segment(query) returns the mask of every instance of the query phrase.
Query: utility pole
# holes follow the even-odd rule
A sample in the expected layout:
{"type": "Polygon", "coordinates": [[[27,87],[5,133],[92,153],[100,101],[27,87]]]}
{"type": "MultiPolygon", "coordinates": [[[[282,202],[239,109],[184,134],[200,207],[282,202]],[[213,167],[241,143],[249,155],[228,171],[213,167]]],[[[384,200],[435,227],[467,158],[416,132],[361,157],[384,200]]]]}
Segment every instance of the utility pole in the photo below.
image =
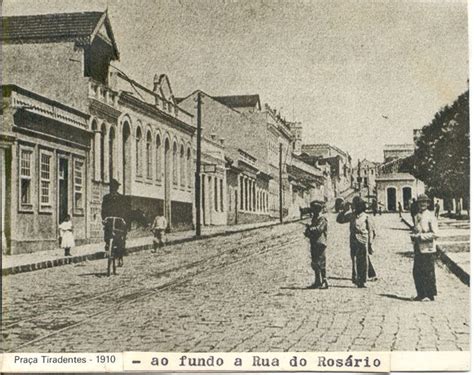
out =
{"type": "Polygon", "coordinates": [[[197,153],[196,158],[195,188],[195,195],[196,217],[196,237],[201,236],[201,179],[200,175],[201,167],[201,94],[198,90],[197,97],[197,145],[196,149],[197,153]]]}
{"type": "Polygon", "coordinates": [[[280,223],[284,222],[283,221],[283,189],[282,182],[283,184],[282,173],[282,143],[280,143],[279,146],[279,213],[280,223]]]}

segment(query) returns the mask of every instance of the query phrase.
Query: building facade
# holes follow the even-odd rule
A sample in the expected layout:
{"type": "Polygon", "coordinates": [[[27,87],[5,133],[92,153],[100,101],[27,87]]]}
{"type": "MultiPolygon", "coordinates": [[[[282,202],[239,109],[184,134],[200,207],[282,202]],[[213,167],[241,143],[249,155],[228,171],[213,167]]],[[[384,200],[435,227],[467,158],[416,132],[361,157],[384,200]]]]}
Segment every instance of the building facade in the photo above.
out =
{"type": "Polygon", "coordinates": [[[261,140],[266,132],[264,127],[256,125],[249,115],[259,110],[259,101],[254,98],[213,97],[201,91],[196,91],[187,97],[178,99],[180,106],[189,112],[196,111],[197,96],[200,95],[201,105],[202,135],[209,139],[220,139],[225,145],[227,196],[226,202],[227,206],[227,223],[232,224],[265,221],[269,219],[271,214],[269,182],[273,177],[269,175],[268,168],[266,147],[262,147],[261,140]]]}
{"type": "Polygon", "coordinates": [[[58,224],[70,214],[77,243],[88,242],[88,228],[87,202],[89,197],[88,184],[89,147],[92,134],[88,125],[88,115],[68,106],[14,85],[3,85],[2,89],[3,93],[2,128],[0,132],[1,145],[0,150],[1,167],[2,227],[2,252],[6,254],[14,254],[52,249],[58,247],[58,224]]]}
{"type": "Polygon", "coordinates": [[[302,154],[304,159],[312,163],[316,159],[319,165],[324,165],[326,164],[330,166],[331,173],[331,177],[333,181],[334,189],[334,195],[338,196],[344,193],[353,186],[353,179],[352,158],[348,153],[335,146],[327,144],[302,144],[302,154]]]}
{"type": "MultiPolygon", "coordinates": [[[[194,136],[195,128],[193,116],[177,105],[168,78],[164,75],[154,77],[151,89],[132,80],[122,72],[113,69],[110,63],[120,58],[107,12],[87,12],[13,17],[3,17],[3,24],[8,26],[8,32],[2,33],[3,83],[3,98],[6,107],[2,114],[7,125],[1,129],[3,159],[7,168],[2,183],[2,219],[5,218],[1,236],[6,238],[9,252],[24,252],[57,248],[57,227],[67,214],[72,216],[77,243],[102,240],[101,200],[109,190],[109,183],[113,177],[121,183],[121,190],[129,199],[132,213],[142,225],[152,221],[156,214],[167,216],[171,231],[193,228],[194,177],[195,165],[194,136]],[[14,231],[9,230],[13,226],[19,227],[14,231]],[[16,226],[18,220],[25,224],[16,226]],[[13,204],[18,197],[19,205],[13,204]]],[[[130,235],[141,235],[134,232],[135,224],[130,235]]]]}
{"type": "Polygon", "coordinates": [[[419,180],[409,173],[404,172],[402,166],[405,159],[413,154],[414,145],[384,145],[384,162],[377,167],[376,187],[377,195],[377,199],[381,204],[384,210],[388,212],[393,212],[398,211],[398,205],[400,204],[404,210],[409,210],[411,200],[421,194],[425,192],[425,187],[422,181],[419,180]],[[411,149],[411,153],[407,152],[411,149]]]}

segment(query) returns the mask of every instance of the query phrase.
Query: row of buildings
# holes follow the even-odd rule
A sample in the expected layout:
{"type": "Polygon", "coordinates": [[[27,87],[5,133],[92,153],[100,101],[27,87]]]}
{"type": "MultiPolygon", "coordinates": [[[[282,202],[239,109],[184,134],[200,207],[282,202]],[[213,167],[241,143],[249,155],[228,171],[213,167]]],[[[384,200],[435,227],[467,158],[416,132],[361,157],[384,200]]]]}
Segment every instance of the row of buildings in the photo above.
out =
{"type": "Polygon", "coordinates": [[[192,229],[195,224],[196,99],[200,96],[202,117],[201,222],[205,225],[223,225],[270,220],[280,216],[280,186],[283,200],[282,210],[285,217],[299,216],[299,209],[314,199],[330,201],[351,188],[353,174],[350,155],[331,145],[302,145],[302,124],[288,122],[269,106],[261,103],[259,95],[217,96],[198,90],[185,97],[175,97],[167,75],[155,75],[148,84],[137,82],[112,65],[120,56],[107,12],[87,12],[2,17],[2,127],[0,131],[2,253],[11,254],[57,248],[58,225],[67,214],[71,216],[77,243],[99,242],[102,237],[101,203],[112,178],[121,182],[120,192],[129,197],[132,211],[149,222],[158,214],[167,216],[171,231],[192,229]]]}

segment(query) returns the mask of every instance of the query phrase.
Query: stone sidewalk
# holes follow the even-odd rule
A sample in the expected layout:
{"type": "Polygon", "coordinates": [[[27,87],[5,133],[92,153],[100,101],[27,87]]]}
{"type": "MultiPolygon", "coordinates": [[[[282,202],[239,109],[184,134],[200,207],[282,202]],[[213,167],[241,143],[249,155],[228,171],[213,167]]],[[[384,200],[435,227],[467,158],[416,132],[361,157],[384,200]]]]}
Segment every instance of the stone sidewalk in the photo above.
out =
{"type": "MultiPolygon", "coordinates": [[[[470,224],[469,220],[459,220],[442,217],[440,217],[438,222],[439,226],[439,237],[437,241],[437,245],[440,258],[451,271],[466,285],[470,285],[470,224]]],[[[411,227],[411,218],[409,214],[403,214],[402,220],[406,225],[411,227]]]]}
{"type": "MultiPolygon", "coordinates": [[[[68,264],[100,259],[104,259],[104,244],[101,242],[77,246],[71,250],[72,256],[64,257],[64,250],[60,248],[53,250],[32,253],[11,255],[6,255],[2,254],[2,276],[19,273],[60,266],[68,264]]],[[[264,222],[225,226],[202,227],[200,239],[213,238],[211,237],[229,235],[234,233],[247,231],[259,228],[280,225],[278,220],[264,222]]],[[[127,239],[127,252],[131,253],[139,251],[151,249],[153,236],[146,237],[127,239]]],[[[167,234],[166,239],[166,245],[172,245],[190,241],[196,240],[195,231],[184,231],[167,234]]],[[[297,221],[300,219],[285,219],[284,223],[297,221]]]]}

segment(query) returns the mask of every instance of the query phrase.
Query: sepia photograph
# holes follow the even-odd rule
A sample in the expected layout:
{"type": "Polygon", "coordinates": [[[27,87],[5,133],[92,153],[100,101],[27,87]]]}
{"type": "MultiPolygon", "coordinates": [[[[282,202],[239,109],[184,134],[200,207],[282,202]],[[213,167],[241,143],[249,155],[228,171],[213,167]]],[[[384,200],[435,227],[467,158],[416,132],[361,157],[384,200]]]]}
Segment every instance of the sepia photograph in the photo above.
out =
{"type": "MultiPolygon", "coordinates": [[[[89,359],[99,366],[113,364],[111,352],[176,353],[176,368],[200,370],[219,367],[219,354],[248,353],[247,371],[289,370],[273,352],[295,361],[290,353],[315,353],[313,366],[332,372],[343,366],[359,371],[379,371],[377,353],[388,353],[395,370],[468,370],[470,365],[470,174],[468,0],[462,0],[3,0],[1,7],[1,83],[0,172],[2,288],[2,354],[24,353],[11,358],[26,371],[34,371],[27,353],[44,353],[39,364],[69,363],[71,369],[88,359],[79,353],[98,353],[89,359]]],[[[159,368],[164,358],[151,357],[159,368]]]]}

